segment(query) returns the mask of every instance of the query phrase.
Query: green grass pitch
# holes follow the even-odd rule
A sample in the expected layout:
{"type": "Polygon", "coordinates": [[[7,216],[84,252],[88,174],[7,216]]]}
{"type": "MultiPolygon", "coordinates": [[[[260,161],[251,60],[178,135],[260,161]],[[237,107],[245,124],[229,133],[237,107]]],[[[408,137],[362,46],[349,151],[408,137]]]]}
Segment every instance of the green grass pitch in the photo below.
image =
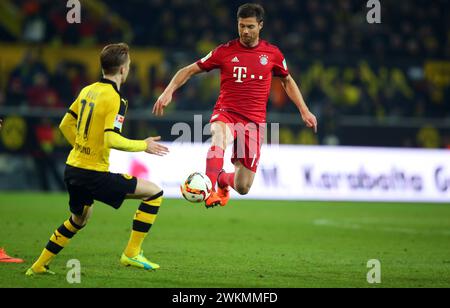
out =
{"type": "Polygon", "coordinates": [[[197,288],[212,287],[225,288],[256,287],[260,288],[289,287],[450,287],[450,204],[414,204],[256,201],[231,201],[226,207],[210,209],[181,200],[165,199],[156,222],[144,244],[144,250],[149,259],[162,265],[160,270],[152,272],[122,267],[118,260],[128,240],[133,215],[138,206],[138,201],[128,201],[117,211],[101,203],[96,203],[91,221],[56,258],[51,267],[58,275],[27,278],[24,273],[44,247],[53,231],[68,217],[67,196],[63,194],[18,194],[0,193],[0,247],[4,247],[11,256],[26,259],[24,264],[0,264],[0,287],[120,287],[197,288]],[[81,264],[81,284],[69,284],[66,280],[69,259],[78,259],[81,264]],[[366,279],[369,269],[366,264],[371,258],[381,261],[381,284],[369,284],[366,279]]]}

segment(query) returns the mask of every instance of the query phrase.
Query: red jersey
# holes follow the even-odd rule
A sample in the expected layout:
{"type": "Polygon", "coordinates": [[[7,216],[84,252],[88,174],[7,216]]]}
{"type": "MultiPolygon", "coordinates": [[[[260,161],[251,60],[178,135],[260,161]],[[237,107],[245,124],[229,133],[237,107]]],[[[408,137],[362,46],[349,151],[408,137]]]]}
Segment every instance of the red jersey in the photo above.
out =
{"type": "Polygon", "coordinates": [[[283,55],[277,47],[261,39],[256,47],[246,47],[237,39],[219,46],[202,59],[196,62],[202,70],[209,71],[218,67],[221,71],[221,80],[220,93],[214,109],[216,111],[223,110],[237,113],[256,123],[262,123],[266,121],[266,116],[267,102],[269,98],[272,76],[285,77],[290,75],[283,55]]]}

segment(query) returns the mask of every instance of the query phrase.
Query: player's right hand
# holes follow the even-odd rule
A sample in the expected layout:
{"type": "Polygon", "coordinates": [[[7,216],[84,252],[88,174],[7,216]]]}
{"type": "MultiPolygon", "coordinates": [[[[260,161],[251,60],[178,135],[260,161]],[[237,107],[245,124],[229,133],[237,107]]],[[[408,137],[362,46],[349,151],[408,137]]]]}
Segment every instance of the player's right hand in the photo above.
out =
{"type": "Polygon", "coordinates": [[[168,106],[170,103],[172,99],[172,96],[173,95],[164,93],[160,95],[153,108],[153,109],[152,113],[156,115],[157,116],[163,116],[164,112],[164,108],[168,106]]]}
{"type": "Polygon", "coordinates": [[[308,110],[304,112],[303,111],[301,115],[303,120],[307,126],[308,127],[313,129],[314,133],[317,133],[317,120],[314,114],[313,114],[308,110]]]}
{"type": "Polygon", "coordinates": [[[153,154],[159,156],[163,156],[169,153],[169,149],[163,145],[156,142],[157,141],[161,140],[161,137],[159,136],[157,137],[150,137],[146,139],[145,140],[147,144],[147,148],[145,151],[146,153],[153,154]]]}

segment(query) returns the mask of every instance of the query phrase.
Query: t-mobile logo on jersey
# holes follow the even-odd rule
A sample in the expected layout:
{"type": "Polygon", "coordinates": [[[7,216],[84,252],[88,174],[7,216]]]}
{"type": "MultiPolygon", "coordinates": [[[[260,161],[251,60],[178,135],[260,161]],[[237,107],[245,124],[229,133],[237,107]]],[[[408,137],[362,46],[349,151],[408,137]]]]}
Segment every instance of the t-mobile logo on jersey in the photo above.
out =
{"type": "MultiPolygon", "coordinates": [[[[234,82],[240,83],[243,83],[243,79],[247,78],[247,67],[234,67],[233,70],[233,77],[238,79],[234,82]]],[[[252,74],[250,77],[251,79],[255,79],[256,77],[256,76],[252,74]]],[[[259,80],[263,80],[263,76],[258,76],[259,80]]]]}
{"type": "Polygon", "coordinates": [[[246,78],[247,77],[246,72],[247,74],[247,68],[245,67],[234,67],[233,72],[233,77],[238,79],[234,82],[241,83],[243,83],[242,78],[246,78]],[[237,70],[237,75],[236,73],[237,70]]]}

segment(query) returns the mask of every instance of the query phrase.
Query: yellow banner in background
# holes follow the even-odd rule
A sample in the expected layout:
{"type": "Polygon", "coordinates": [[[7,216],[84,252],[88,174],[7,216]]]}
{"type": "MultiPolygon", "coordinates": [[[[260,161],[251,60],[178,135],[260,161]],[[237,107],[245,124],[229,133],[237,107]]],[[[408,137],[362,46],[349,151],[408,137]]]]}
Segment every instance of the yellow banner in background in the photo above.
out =
{"type": "Polygon", "coordinates": [[[450,61],[427,61],[425,64],[425,75],[426,79],[433,83],[435,85],[439,87],[445,87],[450,86],[450,61]]]}
{"type": "Polygon", "coordinates": [[[13,151],[20,150],[24,146],[27,136],[27,124],[25,119],[21,117],[17,116],[13,116],[5,119],[4,120],[3,126],[0,132],[0,138],[2,142],[6,149],[13,151]]]}

